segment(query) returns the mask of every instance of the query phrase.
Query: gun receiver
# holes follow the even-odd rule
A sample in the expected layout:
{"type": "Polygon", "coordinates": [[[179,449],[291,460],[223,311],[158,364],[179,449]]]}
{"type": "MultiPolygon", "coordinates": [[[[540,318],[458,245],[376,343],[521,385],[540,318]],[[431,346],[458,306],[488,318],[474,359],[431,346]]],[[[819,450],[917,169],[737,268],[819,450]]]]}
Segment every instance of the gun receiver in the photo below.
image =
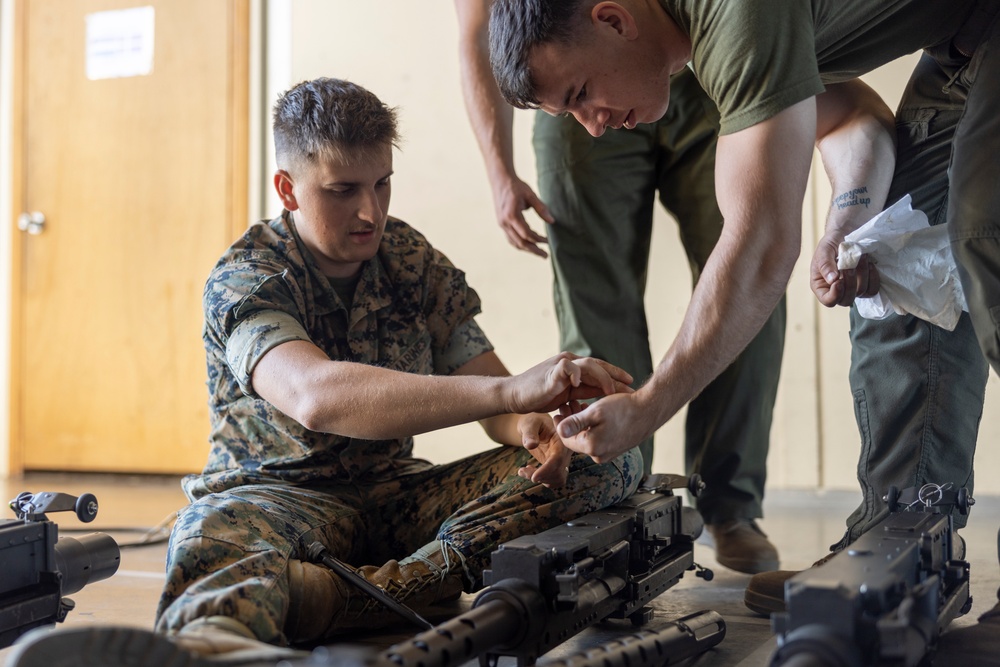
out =
{"type": "Polygon", "coordinates": [[[834,667],[862,665],[916,666],[934,646],[942,630],[955,618],[970,611],[972,601],[969,592],[969,563],[953,557],[953,517],[938,512],[955,504],[963,514],[973,502],[964,489],[954,494],[937,485],[927,485],[916,492],[917,500],[903,507],[899,505],[900,494],[892,488],[887,495],[890,514],[850,546],[820,566],[801,572],[785,583],[786,612],[772,616],[772,625],[780,644],[771,661],[772,666],[810,665],[834,667]]]}

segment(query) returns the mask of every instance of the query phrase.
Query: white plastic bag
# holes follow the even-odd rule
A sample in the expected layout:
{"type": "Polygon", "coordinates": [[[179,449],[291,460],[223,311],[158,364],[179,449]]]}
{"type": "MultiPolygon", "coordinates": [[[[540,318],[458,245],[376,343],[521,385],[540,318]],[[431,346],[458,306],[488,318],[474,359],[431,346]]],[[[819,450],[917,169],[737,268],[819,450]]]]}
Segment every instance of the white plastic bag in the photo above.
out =
{"type": "Polygon", "coordinates": [[[859,314],[868,319],[884,319],[894,312],[900,314],[911,314],[949,330],[954,330],[962,311],[968,309],[950,246],[946,224],[930,226],[925,213],[911,208],[911,197],[907,195],[848,236],[839,246],[838,266],[841,270],[855,268],[864,253],[874,262],[881,280],[879,293],[873,297],[855,299],[859,314]]]}

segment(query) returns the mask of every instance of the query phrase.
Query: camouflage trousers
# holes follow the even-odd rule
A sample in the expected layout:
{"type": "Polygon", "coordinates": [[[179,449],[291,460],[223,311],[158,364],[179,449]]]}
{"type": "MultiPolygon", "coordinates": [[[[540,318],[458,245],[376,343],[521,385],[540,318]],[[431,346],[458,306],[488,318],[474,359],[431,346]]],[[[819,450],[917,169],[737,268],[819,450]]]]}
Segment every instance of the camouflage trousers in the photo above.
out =
{"type": "Polygon", "coordinates": [[[156,630],[162,633],[173,633],[196,618],[214,615],[234,617],[248,626],[261,641],[282,645],[287,643],[283,631],[288,609],[288,560],[306,560],[305,549],[318,540],[336,557],[357,567],[426,554],[447,545],[460,556],[449,564],[450,572],[462,574],[467,592],[482,586],[482,573],[498,545],[518,536],[536,533],[616,503],[633,493],[642,475],[642,459],[635,448],[609,463],[595,464],[588,456],[573,456],[567,486],[554,490],[518,477],[517,470],[533,458],[525,449],[505,446],[400,477],[347,484],[310,485],[264,484],[245,485],[198,499],[181,512],[170,537],[165,588],[157,612],[156,630]]]}

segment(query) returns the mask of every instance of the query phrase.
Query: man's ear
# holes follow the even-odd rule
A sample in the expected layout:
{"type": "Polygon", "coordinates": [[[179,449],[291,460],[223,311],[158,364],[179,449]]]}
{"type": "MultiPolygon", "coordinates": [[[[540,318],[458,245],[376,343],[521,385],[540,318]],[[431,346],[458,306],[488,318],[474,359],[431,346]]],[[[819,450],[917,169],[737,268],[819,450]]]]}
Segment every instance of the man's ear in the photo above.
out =
{"type": "Polygon", "coordinates": [[[274,187],[283,205],[287,210],[292,211],[297,210],[298,205],[294,195],[294,185],[290,175],[285,169],[278,169],[274,175],[274,187]]]}
{"type": "Polygon", "coordinates": [[[590,16],[593,24],[598,28],[608,28],[614,31],[619,35],[629,40],[635,39],[638,34],[638,29],[635,18],[625,7],[617,2],[607,0],[596,3],[591,10],[590,16]]]}

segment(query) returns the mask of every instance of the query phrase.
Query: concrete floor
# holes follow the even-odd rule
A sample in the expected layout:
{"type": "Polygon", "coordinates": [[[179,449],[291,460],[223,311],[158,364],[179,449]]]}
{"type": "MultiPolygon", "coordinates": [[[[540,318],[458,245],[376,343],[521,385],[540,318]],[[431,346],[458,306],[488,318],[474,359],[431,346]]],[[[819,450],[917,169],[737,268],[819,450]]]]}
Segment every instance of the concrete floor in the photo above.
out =
{"type": "MultiPolygon", "coordinates": [[[[0,500],[7,501],[23,491],[55,491],[77,495],[87,492],[95,494],[100,504],[99,517],[91,524],[81,524],[72,513],[53,513],[49,518],[59,524],[61,535],[77,535],[69,531],[107,530],[121,545],[138,540],[145,529],[159,525],[185,504],[177,478],[32,474],[20,479],[0,481],[0,500]]],[[[768,619],[752,614],[742,603],[743,592],[749,577],[717,566],[711,546],[698,544],[694,560],[716,572],[710,583],[689,574],[654,602],[655,614],[648,627],[655,629],[690,612],[711,609],[722,615],[727,625],[726,637],[718,646],[687,664],[720,666],[741,665],[749,667],[767,665],[775,644],[768,619]]],[[[58,629],[96,624],[115,624],[152,628],[154,612],[162,584],[165,543],[123,548],[120,569],[112,578],[89,585],[72,596],[77,606],[58,629]]],[[[760,524],[781,551],[783,568],[794,569],[807,567],[841,536],[844,519],[854,506],[858,497],[852,493],[770,492],[765,503],[766,519],[760,524]]],[[[978,615],[995,605],[1000,578],[1000,567],[997,562],[997,530],[1000,525],[1000,497],[979,497],[964,535],[967,545],[967,559],[971,564],[972,612],[952,623],[952,628],[974,623],[978,615]]],[[[628,623],[608,622],[586,630],[539,661],[563,657],[634,630],[628,623]]],[[[363,640],[370,645],[386,648],[415,634],[401,627],[397,633],[381,633],[363,640]]],[[[455,610],[467,609],[474,596],[464,596],[455,610]]],[[[0,651],[0,661],[5,661],[10,649],[0,651]]],[[[6,509],[0,516],[14,518],[6,509]]]]}

